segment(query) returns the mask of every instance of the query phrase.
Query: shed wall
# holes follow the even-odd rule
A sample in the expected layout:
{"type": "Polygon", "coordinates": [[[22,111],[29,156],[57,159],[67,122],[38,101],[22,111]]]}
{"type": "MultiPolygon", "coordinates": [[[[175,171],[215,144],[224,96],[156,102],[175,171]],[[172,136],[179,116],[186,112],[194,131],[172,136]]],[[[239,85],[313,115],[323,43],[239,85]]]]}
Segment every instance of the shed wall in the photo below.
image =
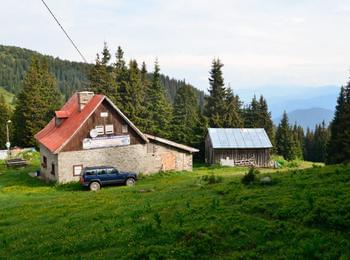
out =
{"type": "Polygon", "coordinates": [[[227,159],[236,161],[248,159],[253,158],[255,159],[255,165],[259,167],[268,167],[269,165],[270,157],[270,153],[269,149],[212,149],[213,153],[213,157],[211,163],[214,163],[219,164],[222,158],[223,159],[227,159]]]}

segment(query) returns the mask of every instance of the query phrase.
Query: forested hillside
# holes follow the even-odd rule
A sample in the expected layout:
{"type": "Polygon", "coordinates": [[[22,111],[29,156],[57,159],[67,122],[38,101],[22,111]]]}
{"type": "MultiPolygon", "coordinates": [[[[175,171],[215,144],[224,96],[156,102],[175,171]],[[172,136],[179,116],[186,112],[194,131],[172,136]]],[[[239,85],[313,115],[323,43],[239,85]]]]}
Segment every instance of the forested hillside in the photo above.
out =
{"type": "MultiPolygon", "coordinates": [[[[25,74],[29,67],[32,55],[38,55],[47,59],[50,70],[58,81],[59,88],[62,94],[67,98],[75,91],[88,88],[89,86],[88,74],[92,64],[88,64],[63,60],[46,55],[43,55],[37,52],[23,48],[0,45],[0,87],[2,87],[11,93],[18,94],[22,86],[22,82],[25,74]]],[[[168,96],[173,103],[175,96],[178,89],[185,84],[185,82],[170,78],[167,76],[161,75],[161,81],[164,85],[168,96]]],[[[200,103],[203,104],[204,96],[204,92],[195,89],[200,99],[200,103]]]]}

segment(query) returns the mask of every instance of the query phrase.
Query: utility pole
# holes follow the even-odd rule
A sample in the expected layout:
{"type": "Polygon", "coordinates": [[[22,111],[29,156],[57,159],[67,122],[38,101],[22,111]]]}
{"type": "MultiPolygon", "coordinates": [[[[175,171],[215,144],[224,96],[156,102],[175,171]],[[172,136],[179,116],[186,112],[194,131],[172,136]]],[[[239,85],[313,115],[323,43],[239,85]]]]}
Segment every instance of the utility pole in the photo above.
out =
{"type": "Polygon", "coordinates": [[[6,146],[8,150],[8,156],[10,156],[10,145],[11,147],[9,132],[9,124],[13,121],[9,120],[6,122],[6,127],[7,139],[6,146]]]}

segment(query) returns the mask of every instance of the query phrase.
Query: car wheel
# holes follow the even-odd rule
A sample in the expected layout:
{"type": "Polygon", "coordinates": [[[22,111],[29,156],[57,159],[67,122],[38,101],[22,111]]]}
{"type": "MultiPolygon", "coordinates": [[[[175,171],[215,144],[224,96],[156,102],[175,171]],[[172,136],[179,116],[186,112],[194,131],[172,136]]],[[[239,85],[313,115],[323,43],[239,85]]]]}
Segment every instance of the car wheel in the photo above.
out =
{"type": "Polygon", "coordinates": [[[95,182],[90,183],[89,187],[91,191],[96,191],[100,190],[101,186],[100,183],[95,181],[95,182]]]}
{"type": "Polygon", "coordinates": [[[128,178],[126,181],[126,185],[129,186],[134,186],[135,184],[135,179],[131,178],[128,178]]]}

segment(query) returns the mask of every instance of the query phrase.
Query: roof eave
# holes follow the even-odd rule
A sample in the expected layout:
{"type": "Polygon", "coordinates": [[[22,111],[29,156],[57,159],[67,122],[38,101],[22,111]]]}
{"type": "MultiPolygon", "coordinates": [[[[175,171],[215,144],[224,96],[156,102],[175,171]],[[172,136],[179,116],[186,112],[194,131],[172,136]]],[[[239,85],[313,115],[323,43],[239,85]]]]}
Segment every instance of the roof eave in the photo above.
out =
{"type": "Polygon", "coordinates": [[[153,135],[145,134],[147,138],[151,139],[152,140],[157,141],[164,144],[174,147],[181,150],[186,151],[192,154],[193,153],[199,152],[199,150],[195,148],[188,146],[176,143],[176,142],[171,141],[164,138],[161,138],[153,135]]]}

